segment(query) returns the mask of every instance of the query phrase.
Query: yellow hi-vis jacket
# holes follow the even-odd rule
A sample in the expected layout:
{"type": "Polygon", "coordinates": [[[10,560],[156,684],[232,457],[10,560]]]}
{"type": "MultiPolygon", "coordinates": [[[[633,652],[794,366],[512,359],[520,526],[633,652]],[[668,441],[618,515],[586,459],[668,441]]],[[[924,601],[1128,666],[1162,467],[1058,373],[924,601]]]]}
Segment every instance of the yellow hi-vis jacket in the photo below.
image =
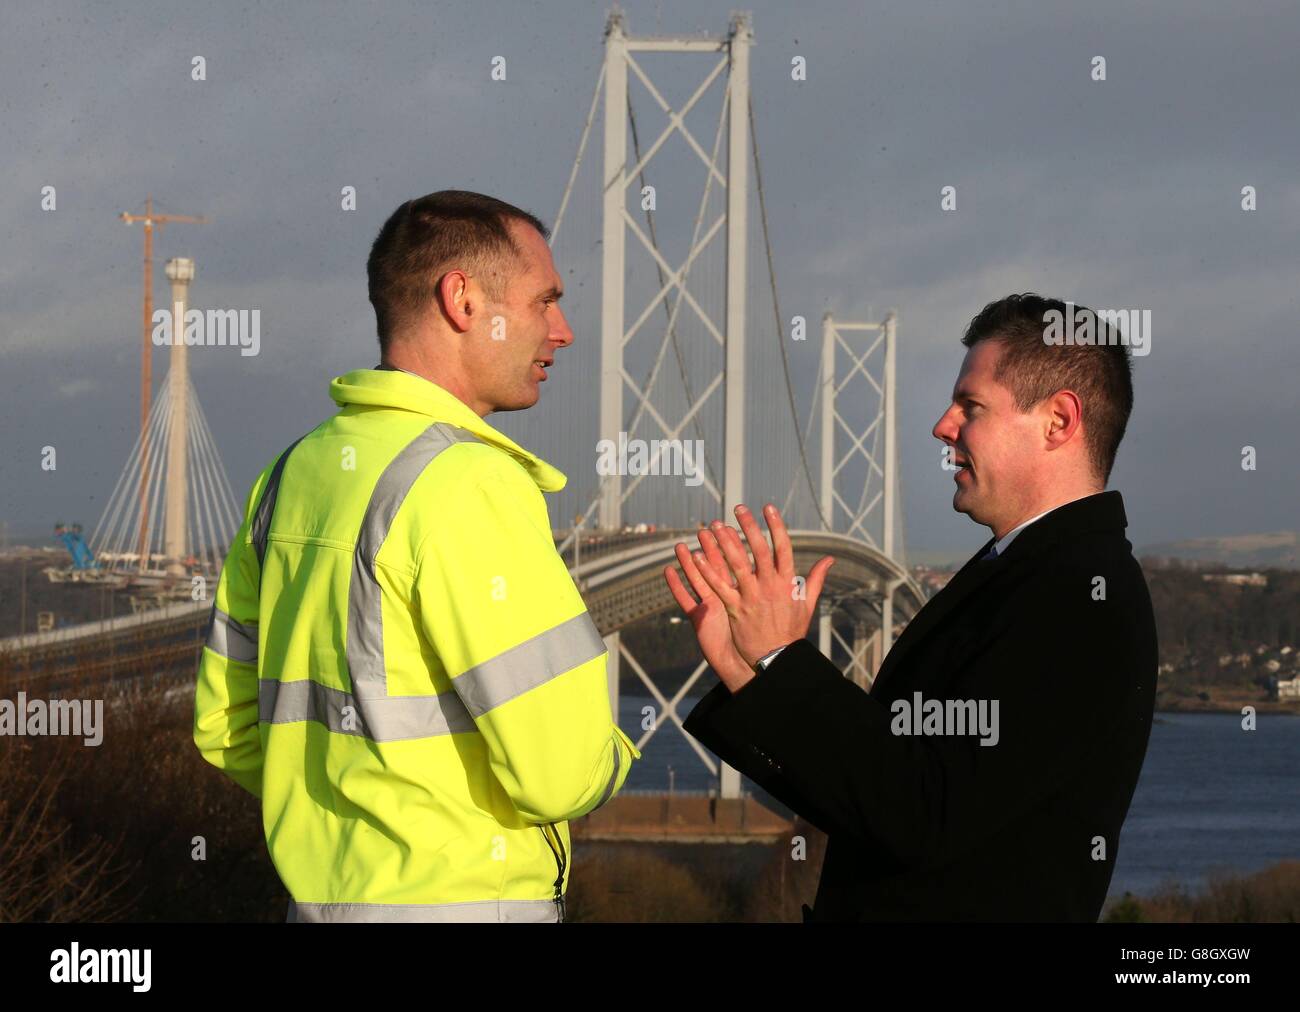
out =
{"type": "Polygon", "coordinates": [[[203,757],[261,800],[268,854],[292,899],[290,921],[562,921],[571,847],[567,822],[605,804],[621,787],[638,751],[611,716],[604,644],[555,546],[542,492],[562,489],[566,476],[495,430],[448,390],[400,370],[358,369],[332,380],[330,394],[343,410],[294,443],[258,476],[222,571],[197,678],[194,739],[203,757]]]}

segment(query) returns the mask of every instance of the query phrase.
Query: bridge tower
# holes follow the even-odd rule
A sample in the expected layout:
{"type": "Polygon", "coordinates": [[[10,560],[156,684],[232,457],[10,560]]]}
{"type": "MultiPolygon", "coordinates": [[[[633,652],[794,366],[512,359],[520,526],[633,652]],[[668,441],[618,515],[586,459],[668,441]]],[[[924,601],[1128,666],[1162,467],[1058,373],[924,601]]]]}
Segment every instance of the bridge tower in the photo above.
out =
{"type": "Polygon", "coordinates": [[[149,415],[88,543],[105,567],[129,577],[130,584],[153,596],[149,603],[193,594],[196,575],[212,582],[219,575],[226,551],[241,523],[241,512],[191,378],[191,346],[185,343],[186,318],[196,269],[194,259],[179,256],[166,260],[165,271],[171,285],[170,365],[156,397],[152,397],[149,415]],[[140,509],[132,502],[138,489],[140,509]]]}
{"type": "MultiPolygon", "coordinates": [[[[842,322],[828,312],[823,315],[822,354],[820,373],[820,496],[824,528],[861,539],[891,558],[903,562],[902,514],[899,505],[896,417],[896,346],[897,314],[889,311],[881,321],[842,322]],[[854,502],[849,488],[857,488],[858,498],[854,502]],[[847,404],[864,410],[850,414],[847,404]]],[[[863,628],[856,627],[852,642],[846,642],[832,624],[833,601],[822,599],[819,617],[819,650],[831,657],[836,643],[849,655],[849,676],[867,688],[893,640],[894,597],[902,579],[890,580],[878,602],[880,626],[868,639],[863,628]]]]}
{"type": "Polygon", "coordinates": [[[188,288],[195,275],[194,260],[178,256],[166,261],[165,272],[171,283],[172,342],[170,369],[170,431],[178,436],[168,439],[164,524],[164,543],[168,575],[178,576],[186,574],[184,560],[189,554],[188,531],[189,423],[189,400],[190,388],[187,347],[183,339],[188,301],[188,288]]]}
{"type": "MultiPolygon", "coordinates": [[[[678,37],[635,38],[628,35],[622,13],[616,9],[607,17],[605,45],[600,417],[599,436],[618,444],[624,420],[624,389],[628,386],[669,438],[674,438],[720,381],[723,390],[722,487],[711,486],[720,515],[730,518],[743,497],[745,446],[744,412],[749,130],[749,56],[753,32],[747,15],[735,14],[724,38],[678,37]],[[654,257],[661,281],[660,297],[674,289],[699,314],[724,350],[724,365],[674,431],[651,402],[652,388],[638,389],[631,380],[623,357],[628,340],[648,315],[644,312],[628,330],[625,257],[629,232],[654,257]],[[708,182],[725,188],[725,310],[721,329],[688,292],[684,275],[724,222],[719,220],[703,235],[696,234],[683,263],[675,268],[663,258],[652,228],[649,236],[628,212],[628,187],[644,180],[643,169],[673,131],[679,132],[708,168],[708,182]],[[633,55],[640,52],[679,53],[715,57],[713,68],[689,100],[674,110],[633,55]],[[628,158],[628,70],[635,74],[669,118],[669,126],[634,166],[628,158]],[[726,162],[706,153],[683,123],[686,115],[720,74],[726,75],[726,162]]],[[[623,523],[622,506],[630,492],[618,474],[604,476],[599,495],[598,525],[605,530],[618,531],[623,523]]],[[[611,704],[617,715],[620,660],[625,657],[636,667],[616,632],[607,637],[611,704]]],[[[740,797],[740,774],[724,764],[720,772],[721,795],[726,798],[740,797]]]]}

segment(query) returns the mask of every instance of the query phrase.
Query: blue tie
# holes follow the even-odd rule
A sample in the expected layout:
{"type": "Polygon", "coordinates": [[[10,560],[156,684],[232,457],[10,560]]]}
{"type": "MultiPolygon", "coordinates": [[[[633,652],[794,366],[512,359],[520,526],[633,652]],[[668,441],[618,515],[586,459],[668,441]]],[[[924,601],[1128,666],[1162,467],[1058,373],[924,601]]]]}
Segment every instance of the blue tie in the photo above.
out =
{"type": "Polygon", "coordinates": [[[992,560],[998,557],[997,547],[996,549],[996,543],[991,546],[988,552],[981,556],[980,561],[985,561],[992,560]]]}

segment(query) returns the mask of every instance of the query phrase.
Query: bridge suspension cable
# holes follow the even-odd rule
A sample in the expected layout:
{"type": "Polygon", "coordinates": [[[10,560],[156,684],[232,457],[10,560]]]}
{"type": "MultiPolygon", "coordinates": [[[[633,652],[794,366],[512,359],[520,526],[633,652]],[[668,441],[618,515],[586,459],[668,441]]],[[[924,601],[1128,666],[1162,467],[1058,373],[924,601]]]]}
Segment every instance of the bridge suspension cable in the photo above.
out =
{"type": "Polygon", "coordinates": [[[165,555],[161,502],[166,485],[168,449],[172,438],[187,439],[190,464],[186,481],[189,500],[186,545],[204,573],[218,574],[225,551],[240,524],[240,511],[214,439],[192,383],[188,376],[188,432],[173,432],[174,376],[169,370],[152,402],[147,428],[137,440],[88,543],[96,556],[112,569],[137,569],[142,573],[150,572],[150,562],[165,555]],[[133,498],[143,480],[146,493],[146,509],[142,512],[133,508],[133,498]],[[143,536],[147,542],[143,554],[137,550],[143,536]]]}
{"type": "Polygon", "coordinates": [[[602,61],[589,109],[580,138],[577,155],[562,197],[550,238],[551,248],[555,247],[569,202],[582,162],[605,76],[606,63],[602,61]]]}
{"type": "Polygon", "coordinates": [[[765,250],[772,295],[776,326],[775,335],[781,354],[784,382],[802,470],[808,485],[813,504],[825,530],[832,530],[827,514],[823,509],[812,477],[807,458],[804,438],[799,430],[799,423],[789,368],[788,353],[782,336],[784,319],[781,315],[771,246],[763,180],[762,176],[752,99],[748,111],[750,126],[750,133],[755,169],[755,178],[765,250]]]}

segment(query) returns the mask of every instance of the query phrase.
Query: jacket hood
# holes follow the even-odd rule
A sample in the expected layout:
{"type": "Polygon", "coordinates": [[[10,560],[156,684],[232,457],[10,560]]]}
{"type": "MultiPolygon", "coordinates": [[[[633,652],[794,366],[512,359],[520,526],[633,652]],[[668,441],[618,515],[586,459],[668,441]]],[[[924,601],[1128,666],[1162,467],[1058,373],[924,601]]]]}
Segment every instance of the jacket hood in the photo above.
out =
{"type": "Polygon", "coordinates": [[[543,492],[559,491],[567,484],[567,477],[556,468],[502,434],[446,389],[424,378],[408,372],[395,370],[357,369],[332,379],[329,396],[341,407],[359,405],[405,409],[462,428],[511,455],[525,468],[543,492]]]}

